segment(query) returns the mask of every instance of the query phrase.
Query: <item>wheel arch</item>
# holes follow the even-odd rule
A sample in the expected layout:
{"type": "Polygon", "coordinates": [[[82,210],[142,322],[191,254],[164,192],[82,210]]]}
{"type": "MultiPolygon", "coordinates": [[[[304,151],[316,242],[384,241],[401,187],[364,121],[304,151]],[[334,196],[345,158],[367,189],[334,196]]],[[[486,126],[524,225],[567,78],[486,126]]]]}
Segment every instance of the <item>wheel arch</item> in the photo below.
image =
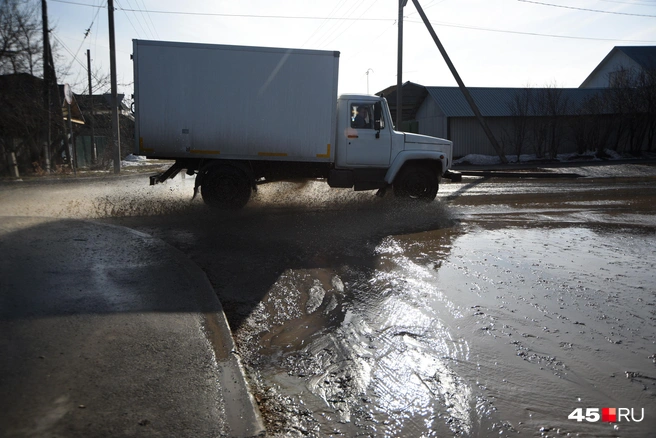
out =
{"type": "Polygon", "coordinates": [[[392,184],[399,173],[408,168],[414,166],[422,166],[427,167],[434,171],[440,181],[444,171],[443,154],[439,153],[418,151],[416,152],[408,152],[399,154],[390,167],[385,177],[385,182],[388,184],[392,184]]]}

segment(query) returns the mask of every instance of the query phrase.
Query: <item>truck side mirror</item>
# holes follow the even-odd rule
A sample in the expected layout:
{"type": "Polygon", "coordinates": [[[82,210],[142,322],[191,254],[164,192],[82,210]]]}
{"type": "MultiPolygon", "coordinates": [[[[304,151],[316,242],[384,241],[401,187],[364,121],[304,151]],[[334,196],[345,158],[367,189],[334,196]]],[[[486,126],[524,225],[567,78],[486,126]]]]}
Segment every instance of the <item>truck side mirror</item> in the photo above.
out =
{"type": "Polygon", "coordinates": [[[379,131],[385,127],[384,120],[382,117],[382,106],[381,102],[376,102],[374,106],[374,129],[378,130],[379,131]]]}

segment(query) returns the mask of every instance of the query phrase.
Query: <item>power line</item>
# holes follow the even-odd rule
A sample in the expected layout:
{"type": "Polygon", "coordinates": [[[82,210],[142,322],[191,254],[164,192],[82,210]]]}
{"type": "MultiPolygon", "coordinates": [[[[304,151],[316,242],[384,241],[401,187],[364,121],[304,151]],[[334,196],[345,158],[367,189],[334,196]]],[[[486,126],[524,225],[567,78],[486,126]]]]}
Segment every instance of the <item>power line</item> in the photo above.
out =
{"type": "Polygon", "coordinates": [[[94,16],[90,25],[86,30],[82,41],[76,52],[73,56],[73,60],[72,60],[64,74],[64,76],[68,76],[68,72],[69,73],[74,61],[77,60],[77,56],[89,34],[97,18],[100,11],[100,9],[99,8],[96,12],[95,16],[94,16]]]}
{"type": "MultiPolygon", "coordinates": [[[[232,14],[210,13],[183,12],[177,11],[162,11],[142,10],[145,12],[154,13],[205,16],[237,17],[240,18],[261,18],[284,19],[332,20],[351,21],[375,21],[394,22],[395,20],[387,18],[322,17],[304,16],[252,15],[254,14],[232,14]]],[[[526,32],[487,28],[449,23],[433,23],[438,26],[475,30],[500,33],[557,38],[584,40],[647,43],[655,43],[656,41],[615,39],[611,38],[604,38],[584,37],[526,32]]],[[[100,8],[98,6],[64,0],[49,0],[55,2],[100,8]]],[[[517,0],[523,2],[550,5],[546,3],[542,3],[526,0],[517,0]]],[[[118,9],[133,12],[143,11],[140,9],[118,9]]],[[[405,20],[412,23],[422,23],[418,21],[405,20]]],[[[324,38],[320,44],[322,44],[326,41],[324,38]]],[[[567,8],[565,6],[552,5],[567,8]]],[[[652,16],[645,15],[647,18],[652,16]]]]}
{"type": "Polygon", "coordinates": [[[350,2],[347,0],[340,2],[337,6],[330,14],[327,18],[331,18],[331,20],[327,19],[322,22],[322,24],[326,24],[326,27],[323,31],[323,33],[317,36],[313,46],[318,48],[324,43],[326,39],[337,32],[343,24],[343,22],[332,20],[338,12],[343,16],[350,16],[351,11],[359,6],[357,2],[350,2]]]}
{"type": "Polygon", "coordinates": [[[653,2],[649,3],[630,2],[626,1],[612,0],[598,0],[604,2],[611,3],[624,4],[636,6],[656,7],[656,3],[653,2]]]}
{"type": "MultiPolygon", "coordinates": [[[[432,25],[439,26],[466,29],[483,31],[501,33],[505,33],[523,35],[545,37],[569,39],[600,41],[622,42],[643,43],[656,43],[656,41],[638,40],[631,40],[607,38],[585,37],[549,34],[545,34],[530,32],[515,31],[471,26],[437,22],[431,22],[432,25]]],[[[423,24],[423,21],[413,20],[404,20],[407,22],[419,24],[423,24]]]]}
{"type": "MultiPolygon", "coordinates": [[[[159,36],[156,30],[155,26],[149,13],[147,13],[146,16],[147,18],[146,23],[150,30],[151,30],[151,34],[155,35],[158,39],[160,37],[159,36]]],[[[141,0],[143,7],[141,8],[146,9],[145,4],[143,0],[141,0]]],[[[136,0],[137,6],[139,5],[139,0],[136,0]]]]}
{"type": "MultiPolygon", "coordinates": [[[[345,28],[343,32],[345,32],[353,26],[353,24],[361,18],[378,2],[378,0],[374,0],[374,2],[366,9],[362,12],[362,14],[345,28]]],[[[336,39],[340,36],[340,34],[336,34],[330,41],[324,41],[324,42],[321,47],[325,47],[331,44],[336,39]]]]}
{"type": "MultiPolygon", "coordinates": [[[[390,22],[394,20],[390,18],[362,18],[340,17],[299,16],[271,15],[239,14],[214,13],[198,12],[176,11],[153,10],[126,8],[117,7],[114,9],[129,12],[142,12],[158,14],[183,15],[200,16],[211,16],[226,17],[247,18],[280,19],[322,20],[360,21],[386,21],[390,22]]],[[[63,0],[51,0],[49,1],[60,3],[82,6],[98,8],[99,6],[76,2],[63,0]]]]}
{"type": "MultiPolygon", "coordinates": [[[[135,15],[134,19],[135,18],[144,35],[148,35],[143,25],[136,14],[135,15]]],[[[135,32],[139,37],[139,32],[133,24],[132,21],[127,13],[128,12],[123,11],[130,24],[135,31],[135,32]]],[[[132,7],[130,0],[126,0],[129,6],[132,7]]],[[[118,5],[118,0],[115,0],[117,5],[118,5]]]]}
{"type": "MultiPolygon", "coordinates": [[[[373,42],[378,40],[386,33],[390,30],[396,27],[395,23],[389,26],[381,33],[377,36],[378,37],[373,38],[373,42]]],[[[359,51],[348,56],[345,60],[349,60],[353,58],[354,58],[360,54],[365,51],[370,50],[370,48],[368,47],[364,47],[359,51]]]]}
{"type": "MultiPolygon", "coordinates": [[[[314,31],[307,39],[303,44],[301,47],[305,47],[306,44],[325,26],[328,21],[329,20],[324,20],[314,31]]],[[[331,16],[339,10],[347,0],[341,0],[341,2],[337,4],[329,14],[328,16],[331,16]]]]}
{"type": "MultiPolygon", "coordinates": [[[[115,9],[119,10],[123,11],[123,12],[129,23],[137,35],[139,37],[140,37],[140,33],[135,26],[126,11],[126,9],[120,7],[119,3],[118,5],[118,0],[114,0],[116,1],[117,8],[115,9]]],[[[135,14],[135,18],[140,27],[143,32],[144,36],[145,35],[147,34],[141,22],[135,14]]],[[[129,0],[127,0],[129,5],[131,6],[129,0]]]]}
{"type": "MultiPolygon", "coordinates": [[[[60,38],[53,34],[52,37],[73,57],[74,62],[76,62],[85,70],[83,71],[87,71],[87,66],[77,59],[77,58],[72,52],[64,43],[60,38]]],[[[96,81],[100,80],[91,72],[92,75],[96,81]]]]}
{"type": "Polygon", "coordinates": [[[517,0],[521,2],[547,6],[567,9],[576,10],[591,12],[603,13],[616,15],[633,16],[643,17],[656,18],[656,15],[637,14],[631,13],[627,13],[601,10],[582,8],[546,3],[529,0],[517,0]]]}

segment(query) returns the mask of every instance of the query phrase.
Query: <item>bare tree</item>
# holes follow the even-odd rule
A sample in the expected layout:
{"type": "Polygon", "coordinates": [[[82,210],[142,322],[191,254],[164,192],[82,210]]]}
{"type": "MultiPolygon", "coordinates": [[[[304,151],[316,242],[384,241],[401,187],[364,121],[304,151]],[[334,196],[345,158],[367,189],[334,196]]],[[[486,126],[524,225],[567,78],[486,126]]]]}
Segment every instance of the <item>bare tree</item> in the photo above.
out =
{"type": "Polygon", "coordinates": [[[656,68],[649,70],[643,70],[637,75],[636,82],[640,104],[639,108],[642,110],[640,118],[643,129],[643,137],[639,145],[638,151],[642,151],[642,146],[646,141],[647,150],[652,151],[655,145],[656,137],[656,68]]]}
{"type": "Polygon", "coordinates": [[[0,104],[0,144],[6,155],[11,155],[17,169],[23,172],[38,168],[49,163],[50,152],[60,140],[63,129],[61,106],[59,102],[59,93],[53,73],[51,81],[46,81],[49,85],[50,102],[46,103],[43,77],[45,72],[54,71],[51,50],[44,50],[43,29],[40,4],[32,0],[0,0],[0,104]],[[44,63],[43,52],[49,53],[49,63],[44,63]],[[44,71],[44,64],[49,65],[44,71]]]}
{"type": "Polygon", "coordinates": [[[43,42],[39,12],[36,3],[23,0],[3,0],[0,4],[0,74],[28,73],[33,75],[41,73],[43,42]]]}
{"type": "Polygon", "coordinates": [[[549,133],[549,127],[547,122],[548,110],[548,106],[546,92],[542,89],[537,89],[534,95],[530,102],[530,113],[533,115],[530,119],[530,124],[529,131],[531,134],[532,144],[537,158],[545,158],[549,133]]]}
{"type": "Polygon", "coordinates": [[[644,89],[643,97],[645,101],[645,122],[647,130],[647,150],[651,152],[656,144],[656,69],[652,69],[641,72],[641,82],[644,89]]]}
{"type": "Polygon", "coordinates": [[[555,159],[559,153],[561,141],[563,134],[562,129],[564,120],[569,111],[569,101],[563,94],[562,88],[558,88],[557,84],[553,83],[548,85],[544,89],[544,102],[547,114],[548,138],[548,151],[550,158],[555,159]]]}
{"type": "Polygon", "coordinates": [[[641,154],[646,143],[648,151],[653,149],[656,132],[656,85],[656,70],[639,70],[621,67],[609,74],[610,86],[606,93],[610,108],[615,115],[615,132],[613,144],[615,150],[627,151],[635,155],[641,154]]]}
{"type": "Polygon", "coordinates": [[[615,114],[614,133],[612,143],[613,150],[618,151],[624,148],[625,144],[624,140],[627,136],[628,128],[628,122],[631,103],[631,70],[622,67],[611,73],[609,79],[610,86],[606,91],[606,98],[608,102],[610,111],[615,114]]]}
{"type": "Polygon", "coordinates": [[[532,88],[527,87],[514,94],[512,99],[508,103],[508,108],[512,118],[510,130],[505,130],[504,135],[506,142],[510,147],[512,152],[517,156],[517,161],[519,161],[525,145],[528,139],[529,131],[529,113],[531,108],[532,88]]]}
{"type": "Polygon", "coordinates": [[[577,107],[575,111],[576,117],[571,119],[571,127],[577,147],[577,153],[582,154],[590,151],[594,151],[599,158],[605,156],[605,150],[608,145],[608,140],[611,136],[613,128],[612,117],[609,113],[608,104],[603,93],[598,93],[584,100],[581,105],[577,107]]]}

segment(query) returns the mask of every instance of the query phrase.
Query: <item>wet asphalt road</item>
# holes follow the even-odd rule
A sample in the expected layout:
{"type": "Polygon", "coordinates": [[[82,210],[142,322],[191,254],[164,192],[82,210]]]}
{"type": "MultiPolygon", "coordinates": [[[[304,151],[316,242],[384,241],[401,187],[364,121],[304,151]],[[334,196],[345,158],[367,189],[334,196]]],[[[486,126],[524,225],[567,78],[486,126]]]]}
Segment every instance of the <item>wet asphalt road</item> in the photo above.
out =
{"type": "Polygon", "coordinates": [[[627,165],[612,169],[587,168],[575,169],[588,177],[574,180],[549,180],[464,178],[462,182],[443,184],[435,202],[425,205],[400,203],[389,196],[381,200],[370,193],[330,190],[320,183],[264,185],[255,199],[244,211],[229,214],[209,212],[200,201],[189,202],[193,180],[178,179],[165,186],[147,187],[145,177],[102,180],[87,184],[2,186],[0,196],[5,214],[92,218],[128,226],[163,239],[181,250],[206,271],[223,305],[271,435],[458,436],[649,436],[656,427],[656,327],[656,215],[656,173],[651,166],[627,165]],[[575,408],[632,408],[639,422],[602,423],[567,419],[575,408]]]}

